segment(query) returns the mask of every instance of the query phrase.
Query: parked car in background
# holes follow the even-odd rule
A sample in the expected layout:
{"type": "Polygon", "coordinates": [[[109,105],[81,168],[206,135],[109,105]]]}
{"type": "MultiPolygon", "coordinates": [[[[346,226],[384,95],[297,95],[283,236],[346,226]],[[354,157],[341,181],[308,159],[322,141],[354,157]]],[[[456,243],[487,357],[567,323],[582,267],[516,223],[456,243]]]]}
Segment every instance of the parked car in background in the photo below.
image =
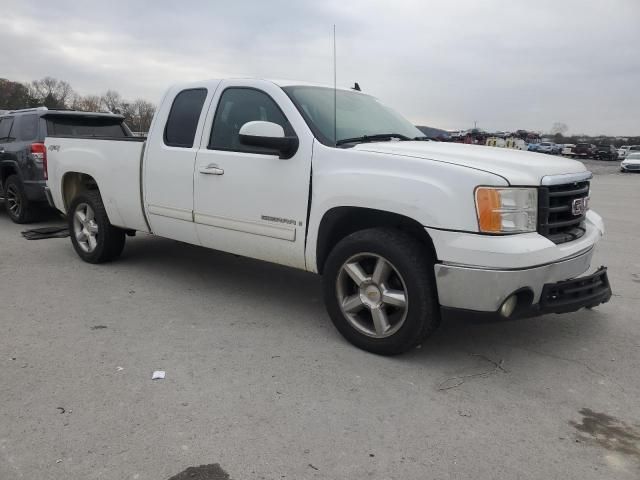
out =
{"type": "Polygon", "coordinates": [[[552,154],[557,155],[561,154],[561,153],[563,149],[563,145],[561,144],[555,144],[554,142],[552,150],[552,154]]]}
{"type": "Polygon", "coordinates": [[[627,155],[625,159],[621,162],[620,169],[623,172],[640,172],[640,151],[635,153],[631,153],[627,155]]]}
{"type": "Polygon", "coordinates": [[[537,152],[540,144],[538,143],[529,143],[527,147],[527,149],[528,151],[537,152]]]}
{"type": "Polygon", "coordinates": [[[608,301],[611,295],[605,267],[590,272],[591,258],[604,229],[601,217],[589,209],[590,174],[582,163],[562,158],[550,158],[512,149],[429,141],[412,124],[369,95],[354,90],[256,79],[223,79],[180,85],[168,89],[153,119],[148,138],[114,139],[47,137],[48,186],[54,206],[67,214],[71,243],[82,261],[99,264],[119,257],[127,234],[139,231],[322,274],[326,308],[336,328],[354,345],[377,354],[398,354],[416,346],[438,327],[442,312],[481,312],[501,318],[573,311],[608,301]]]}
{"type": "Polygon", "coordinates": [[[639,153],[640,151],[640,145],[633,145],[624,147],[622,148],[625,148],[625,154],[624,158],[633,153],[639,153]]]}
{"type": "Polygon", "coordinates": [[[613,145],[598,145],[596,148],[595,158],[599,160],[614,161],[618,159],[618,155],[617,150],[613,145]]]}
{"type": "Polygon", "coordinates": [[[545,153],[549,154],[553,153],[554,148],[554,144],[549,142],[541,142],[538,146],[537,150],[536,151],[540,153],[545,153]]]}
{"type": "Polygon", "coordinates": [[[45,107],[29,109],[9,111],[0,116],[0,193],[4,198],[5,207],[10,218],[16,223],[28,223],[36,217],[39,210],[47,205],[45,194],[45,169],[46,155],[44,142],[45,136],[52,135],[69,137],[84,136],[111,138],[132,136],[121,115],[59,110],[49,110],[45,107]]]}
{"type": "Polygon", "coordinates": [[[592,144],[586,143],[578,143],[573,150],[575,156],[590,158],[595,157],[597,150],[596,146],[592,144]]]}
{"type": "Polygon", "coordinates": [[[574,144],[564,144],[562,150],[561,149],[561,154],[565,156],[573,156],[574,154],[574,149],[576,145],[574,144]]]}
{"type": "Polygon", "coordinates": [[[618,157],[620,159],[624,159],[626,155],[627,150],[625,149],[628,147],[624,147],[624,146],[617,149],[618,157]]]}

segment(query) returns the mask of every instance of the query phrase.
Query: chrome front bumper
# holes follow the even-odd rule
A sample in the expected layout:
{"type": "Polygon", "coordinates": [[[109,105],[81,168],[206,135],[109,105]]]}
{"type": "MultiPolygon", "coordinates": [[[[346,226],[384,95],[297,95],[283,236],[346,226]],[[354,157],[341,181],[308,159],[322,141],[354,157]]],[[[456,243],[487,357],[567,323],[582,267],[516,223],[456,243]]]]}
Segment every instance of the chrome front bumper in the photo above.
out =
{"type": "Polygon", "coordinates": [[[483,312],[497,312],[508,297],[516,291],[529,291],[532,295],[531,305],[539,304],[543,288],[547,285],[578,277],[589,270],[594,250],[592,246],[587,250],[569,258],[560,260],[556,262],[528,268],[508,269],[500,269],[484,268],[447,263],[436,264],[434,268],[440,305],[446,308],[459,309],[483,312]]]}

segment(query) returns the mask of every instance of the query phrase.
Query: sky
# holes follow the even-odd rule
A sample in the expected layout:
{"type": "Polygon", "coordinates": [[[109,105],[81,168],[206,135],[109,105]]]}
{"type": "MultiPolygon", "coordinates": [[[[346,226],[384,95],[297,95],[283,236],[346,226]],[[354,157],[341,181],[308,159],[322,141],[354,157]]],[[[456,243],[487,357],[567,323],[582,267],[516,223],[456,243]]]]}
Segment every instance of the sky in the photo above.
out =
{"type": "Polygon", "coordinates": [[[377,97],[417,124],[453,130],[477,127],[487,130],[527,129],[548,132],[556,121],[565,123],[573,134],[640,135],[640,0],[384,0],[257,0],[249,1],[186,0],[86,1],[4,0],[0,22],[0,77],[23,82],[50,76],[68,81],[80,94],[98,94],[113,88],[129,99],[143,98],[158,104],[164,89],[172,83],[236,76],[289,79],[329,84],[333,83],[332,30],[336,24],[337,84],[350,87],[356,80],[364,91],[377,97]]]}

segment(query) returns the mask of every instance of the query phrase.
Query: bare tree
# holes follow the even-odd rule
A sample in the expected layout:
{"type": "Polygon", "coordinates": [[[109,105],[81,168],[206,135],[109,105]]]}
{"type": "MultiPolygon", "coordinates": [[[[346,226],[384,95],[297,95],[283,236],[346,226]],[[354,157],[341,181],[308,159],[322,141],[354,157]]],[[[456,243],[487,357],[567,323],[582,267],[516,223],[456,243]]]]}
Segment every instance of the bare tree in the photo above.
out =
{"type": "Polygon", "coordinates": [[[82,98],[82,109],[86,111],[100,111],[101,102],[101,98],[97,95],[87,95],[82,98]]]}
{"type": "Polygon", "coordinates": [[[111,90],[107,90],[101,97],[101,103],[104,109],[113,113],[121,113],[123,101],[121,95],[117,91],[111,90]]]}
{"type": "Polygon", "coordinates": [[[73,89],[69,83],[65,81],[58,80],[52,77],[45,77],[40,80],[35,80],[29,85],[30,95],[34,99],[41,105],[51,108],[66,108],[74,95],[73,89]]]}
{"type": "Polygon", "coordinates": [[[0,78],[0,109],[7,109],[7,110],[24,108],[32,106],[33,100],[29,94],[29,89],[24,84],[3,79],[0,78]]]}
{"type": "Polygon", "coordinates": [[[138,132],[148,132],[155,110],[155,106],[151,103],[142,99],[137,99],[131,104],[132,120],[131,127],[138,132]]]}
{"type": "Polygon", "coordinates": [[[565,123],[561,122],[556,122],[552,125],[551,132],[550,130],[551,135],[563,135],[568,131],[568,127],[565,123]]]}

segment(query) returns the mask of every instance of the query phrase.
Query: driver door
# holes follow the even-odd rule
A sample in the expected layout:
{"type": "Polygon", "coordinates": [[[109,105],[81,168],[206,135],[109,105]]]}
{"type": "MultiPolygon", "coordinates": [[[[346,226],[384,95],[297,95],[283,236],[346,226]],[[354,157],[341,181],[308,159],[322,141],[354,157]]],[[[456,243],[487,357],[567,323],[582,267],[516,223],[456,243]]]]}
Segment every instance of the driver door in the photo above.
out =
{"type": "Polygon", "coordinates": [[[305,269],[304,250],[310,176],[312,140],[300,137],[299,132],[305,133],[298,122],[304,122],[286,95],[280,88],[269,82],[248,83],[222,85],[214,102],[217,108],[212,108],[202,144],[197,154],[194,176],[194,221],[202,246],[305,269]],[[286,135],[298,136],[300,141],[297,152],[289,159],[280,159],[278,153],[263,148],[244,145],[239,140],[239,130],[245,123],[258,120],[276,123],[283,127],[286,135]]]}

